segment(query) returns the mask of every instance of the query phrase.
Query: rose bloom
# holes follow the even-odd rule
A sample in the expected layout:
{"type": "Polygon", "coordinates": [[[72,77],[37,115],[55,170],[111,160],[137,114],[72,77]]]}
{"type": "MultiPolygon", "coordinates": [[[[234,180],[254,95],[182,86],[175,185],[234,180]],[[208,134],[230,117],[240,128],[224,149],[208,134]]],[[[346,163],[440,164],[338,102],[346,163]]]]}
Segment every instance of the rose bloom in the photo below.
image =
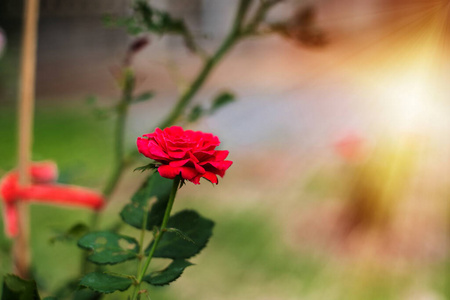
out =
{"type": "Polygon", "coordinates": [[[152,133],[143,135],[137,139],[137,145],[139,152],[150,158],[162,164],[158,166],[158,173],[163,177],[172,179],[179,175],[184,179],[191,181],[195,184],[199,184],[202,177],[213,183],[218,183],[217,175],[223,177],[226,171],[231,165],[233,161],[225,160],[229,153],[227,150],[214,150],[220,143],[219,138],[209,133],[204,133],[200,131],[185,130],[178,126],[173,126],[162,130],[158,128],[152,133]]]}

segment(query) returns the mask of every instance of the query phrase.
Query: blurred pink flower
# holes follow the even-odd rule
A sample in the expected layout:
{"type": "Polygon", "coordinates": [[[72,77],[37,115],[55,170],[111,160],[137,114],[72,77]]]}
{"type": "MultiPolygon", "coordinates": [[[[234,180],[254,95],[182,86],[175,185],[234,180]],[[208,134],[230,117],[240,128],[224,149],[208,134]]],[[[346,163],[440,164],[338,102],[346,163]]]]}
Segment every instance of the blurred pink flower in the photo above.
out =
{"type": "Polygon", "coordinates": [[[343,158],[348,161],[354,161],[358,160],[362,158],[364,154],[364,150],[363,148],[364,144],[364,140],[358,135],[354,133],[350,133],[338,139],[334,145],[335,151],[343,158]]]}

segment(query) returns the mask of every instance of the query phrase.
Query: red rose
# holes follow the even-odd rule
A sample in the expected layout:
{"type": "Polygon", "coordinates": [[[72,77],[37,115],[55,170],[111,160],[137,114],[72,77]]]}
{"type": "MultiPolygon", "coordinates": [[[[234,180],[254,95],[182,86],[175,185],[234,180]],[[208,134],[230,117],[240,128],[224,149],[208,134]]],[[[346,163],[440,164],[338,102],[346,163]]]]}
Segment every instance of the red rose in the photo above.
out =
{"type": "Polygon", "coordinates": [[[161,163],[158,167],[159,174],[163,177],[172,179],[179,175],[195,184],[199,184],[202,177],[213,183],[218,183],[217,175],[223,177],[226,171],[231,165],[233,161],[225,160],[229,152],[225,150],[214,150],[220,143],[219,139],[215,136],[209,133],[204,133],[200,131],[185,130],[178,126],[173,126],[162,130],[158,128],[152,133],[143,135],[137,139],[137,145],[139,152],[149,158],[161,163]]]}

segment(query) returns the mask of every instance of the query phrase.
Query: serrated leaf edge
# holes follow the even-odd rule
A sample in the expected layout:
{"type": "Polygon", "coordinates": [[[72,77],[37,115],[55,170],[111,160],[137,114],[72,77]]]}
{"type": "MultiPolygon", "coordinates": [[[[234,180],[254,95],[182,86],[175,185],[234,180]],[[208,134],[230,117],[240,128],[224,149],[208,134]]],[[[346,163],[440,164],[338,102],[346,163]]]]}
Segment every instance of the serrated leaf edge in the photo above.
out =
{"type": "Polygon", "coordinates": [[[181,277],[187,267],[193,266],[196,265],[184,259],[176,259],[172,261],[171,264],[164,269],[160,271],[156,271],[152,272],[147,275],[143,277],[143,281],[144,281],[149,284],[155,286],[165,286],[169,285],[176,280],[181,277]],[[186,267],[184,267],[180,274],[177,277],[170,281],[164,284],[154,284],[147,281],[144,279],[149,277],[153,274],[157,273],[161,273],[165,271],[170,265],[176,261],[177,260],[183,260],[190,264],[188,264],[186,267]]]}
{"type": "MultiPolygon", "coordinates": [[[[130,285],[127,287],[123,289],[117,289],[113,291],[108,291],[100,289],[96,289],[86,285],[82,284],[82,280],[87,276],[94,273],[100,273],[108,275],[112,275],[105,272],[92,272],[83,276],[83,277],[80,281],[79,285],[81,286],[92,290],[98,292],[105,294],[109,294],[113,293],[117,291],[121,291],[122,292],[128,290],[133,283],[134,282],[130,282],[130,285]]],[[[121,278],[125,278],[127,277],[123,277],[121,278]]],[[[117,276],[115,277],[120,277],[118,276],[117,276]]]]}
{"type": "MultiPolygon", "coordinates": [[[[136,252],[119,247],[116,249],[127,252],[134,255],[134,257],[131,257],[126,259],[122,261],[114,262],[99,262],[95,260],[91,259],[91,254],[90,252],[86,259],[91,262],[98,265],[114,265],[120,263],[122,263],[129,260],[136,259],[139,255],[140,248],[141,246],[137,240],[132,237],[126,237],[132,239],[136,242],[137,248],[137,252],[136,252]]],[[[85,236],[89,234],[96,233],[96,232],[89,232],[81,237],[77,242],[77,246],[83,249],[91,252],[95,252],[93,248],[91,247],[86,247],[80,244],[80,240],[85,236]]],[[[107,249],[113,249],[115,248],[111,247],[107,249]]],[[[99,232],[103,232],[101,231],[97,231],[97,234],[99,232]]],[[[122,235],[117,234],[117,235],[122,236],[122,235]]]]}
{"type": "MultiPolygon", "coordinates": [[[[212,236],[212,233],[211,236],[205,241],[204,245],[200,247],[197,253],[188,257],[179,257],[175,258],[171,257],[155,256],[153,257],[163,258],[167,258],[176,260],[179,259],[184,259],[186,260],[196,256],[196,255],[200,254],[203,250],[208,244],[212,236]]],[[[196,211],[192,209],[186,209],[181,211],[180,211],[170,217],[172,217],[182,212],[192,212],[196,213],[200,216],[206,219],[213,224],[212,225],[211,231],[212,231],[215,225],[215,222],[201,215],[196,211]]],[[[144,253],[146,256],[148,255],[152,245],[153,241],[150,242],[150,243],[144,251],[144,253]]],[[[197,245],[199,244],[195,243],[193,244],[197,245]]],[[[160,245],[161,244],[157,245],[160,246],[160,245]]]]}

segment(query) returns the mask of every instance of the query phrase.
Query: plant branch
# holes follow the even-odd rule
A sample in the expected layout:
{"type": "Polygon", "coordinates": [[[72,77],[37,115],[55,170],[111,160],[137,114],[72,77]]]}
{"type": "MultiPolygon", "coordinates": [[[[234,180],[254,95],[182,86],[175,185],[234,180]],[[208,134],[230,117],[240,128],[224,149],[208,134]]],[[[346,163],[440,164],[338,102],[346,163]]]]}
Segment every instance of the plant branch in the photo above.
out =
{"type": "Polygon", "coordinates": [[[129,106],[132,101],[132,96],[135,85],[135,76],[133,72],[130,68],[125,68],[123,72],[123,81],[122,96],[117,108],[117,118],[115,132],[115,148],[114,161],[115,165],[112,174],[107,183],[103,193],[107,199],[111,195],[115,188],[126,165],[125,152],[125,132],[128,110],[129,106]]]}
{"type": "MultiPolygon", "coordinates": [[[[114,168],[108,180],[103,193],[107,202],[109,200],[112,193],[115,189],[126,165],[125,150],[125,131],[128,112],[128,108],[133,98],[133,93],[135,85],[135,76],[131,68],[125,67],[122,72],[121,84],[122,88],[122,94],[121,99],[117,106],[117,118],[115,126],[115,131],[114,140],[115,145],[114,150],[115,150],[114,157],[114,168]]],[[[90,222],[91,226],[91,230],[95,230],[97,228],[100,214],[99,211],[95,211],[90,222]]],[[[89,269],[89,263],[87,259],[88,254],[86,251],[81,262],[81,272],[86,273],[89,269]]]]}
{"type": "Polygon", "coordinates": [[[232,31],[237,32],[241,31],[242,25],[245,21],[246,16],[249,9],[253,1],[254,0],[241,0],[239,4],[238,8],[233,25],[232,30],[232,31]]]}
{"type": "Polygon", "coordinates": [[[170,213],[172,209],[176,194],[180,184],[181,179],[178,175],[173,181],[172,189],[169,198],[163,219],[160,230],[158,232],[155,237],[153,244],[143,268],[140,270],[138,270],[137,284],[134,289],[133,293],[132,300],[135,300],[144,276],[148,268],[153,257],[155,251],[166,229],[168,221],[169,221],[170,213]]]}
{"type": "Polygon", "coordinates": [[[164,120],[157,126],[162,129],[170,126],[175,123],[178,118],[184,111],[193,98],[203,85],[213,69],[229,50],[234,46],[241,36],[241,28],[248,10],[253,0],[241,0],[233,24],[232,29],[214,54],[208,59],[204,63],[202,68],[190,86],[180,97],[172,110],[164,120]]]}
{"type": "MultiPolygon", "coordinates": [[[[140,244],[140,249],[138,259],[138,265],[137,274],[140,274],[142,270],[142,260],[144,256],[144,247],[143,247],[146,230],[148,219],[148,214],[147,210],[144,210],[144,217],[143,224],[140,235],[139,246],[140,244]]],[[[133,295],[133,299],[135,294],[139,291],[140,286],[139,282],[134,288],[133,295]]]]}
{"type": "Polygon", "coordinates": [[[273,6],[282,1],[276,0],[271,0],[273,1],[266,0],[268,1],[261,1],[261,2],[253,16],[253,17],[248,24],[243,30],[242,34],[245,35],[250,35],[256,33],[258,27],[264,19],[269,9],[273,6]]]}

